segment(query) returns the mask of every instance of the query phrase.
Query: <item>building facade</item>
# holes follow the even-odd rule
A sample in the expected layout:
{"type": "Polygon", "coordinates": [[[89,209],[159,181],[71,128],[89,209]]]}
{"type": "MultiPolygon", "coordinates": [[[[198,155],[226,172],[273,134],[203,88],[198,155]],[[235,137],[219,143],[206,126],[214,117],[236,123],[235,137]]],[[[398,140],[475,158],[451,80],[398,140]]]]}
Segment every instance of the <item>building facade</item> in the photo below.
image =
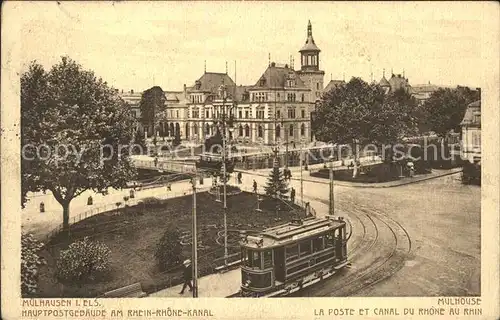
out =
{"type": "Polygon", "coordinates": [[[462,129],[462,159],[466,159],[472,163],[476,163],[481,161],[481,101],[480,100],[473,102],[468,105],[463,119],[461,123],[462,129]]]}
{"type": "MultiPolygon", "coordinates": [[[[310,115],[314,108],[316,101],[320,99],[323,88],[324,71],[320,70],[319,49],[315,43],[312,33],[312,24],[308,22],[306,43],[299,51],[301,55],[301,69],[296,71],[292,65],[270,62],[260,77],[253,85],[237,86],[227,73],[206,72],[189,87],[185,85],[183,91],[165,91],[166,101],[165,111],[156,113],[163,118],[157,120],[157,128],[146,128],[149,137],[154,134],[170,138],[178,131],[182,140],[196,143],[200,143],[217,131],[217,123],[225,112],[228,116],[230,112],[235,119],[234,128],[229,134],[233,142],[244,144],[261,144],[270,145],[281,144],[298,145],[312,140],[310,115]]],[[[139,105],[142,93],[122,93],[122,98],[129,103],[136,118],[140,119],[139,105]]]]}

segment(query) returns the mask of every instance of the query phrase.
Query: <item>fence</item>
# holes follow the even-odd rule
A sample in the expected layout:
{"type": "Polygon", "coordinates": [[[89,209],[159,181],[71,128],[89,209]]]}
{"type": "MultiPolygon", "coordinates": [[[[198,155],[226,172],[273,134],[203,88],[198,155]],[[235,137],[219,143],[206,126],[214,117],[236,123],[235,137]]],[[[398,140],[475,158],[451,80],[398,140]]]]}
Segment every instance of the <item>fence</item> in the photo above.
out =
{"type": "MultiPolygon", "coordinates": [[[[80,213],[70,218],[69,224],[70,226],[78,222],[101,213],[107,212],[120,209],[126,206],[135,206],[140,204],[144,199],[154,197],[163,200],[180,197],[192,194],[192,190],[188,190],[177,192],[165,191],[165,187],[160,187],[153,193],[149,192],[148,197],[136,198],[130,198],[126,201],[122,198],[121,200],[114,203],[109,203],[98,206],[80,213]]],[[[63,223],[54,228],[46,236],[46,243],[55,235],[63,230],[63,223]]],[[[197,192],[204,192],[210,190],[210,185],[205,187],[197,187],[197,192]]],[[[129,197],[128,195],[123,197],[129,197]]]]}

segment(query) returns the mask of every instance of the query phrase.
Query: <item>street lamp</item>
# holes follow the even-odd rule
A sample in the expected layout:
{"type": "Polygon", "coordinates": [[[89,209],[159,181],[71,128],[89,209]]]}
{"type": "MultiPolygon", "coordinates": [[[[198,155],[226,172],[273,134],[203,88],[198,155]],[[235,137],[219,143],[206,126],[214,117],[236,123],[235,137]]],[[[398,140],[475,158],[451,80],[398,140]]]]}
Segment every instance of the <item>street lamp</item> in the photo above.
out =
{"type": "Polygon", "coordinates": [[[196,209],[196,172],[191,181],[193,193],[193,197],[192,220],[192,245],[193,267],[192,273],[193,281],[193,298],[198,298],[198,284],[197,277],[198,279],[197,262],[197,232],[196,209]]]}
{"type": "MultiPolygon", "coordinates": [[[[223,194],[223,203],[224,225],[224,266],[227,267],[228,248],[227,245],[227,181],[226,177],[227,173],[226,162],[227,144],[226,140],[227,138],[227,134],[226,129],[228,124],[231,135],[234,130],[233,122],[232,111],[236,106],[235,102],[229,107],[229,119],[227,119],[226,107],[227,97],[227,91],[225,86],[221,85],[219,89],[219,93],[222,99],[222,119],[216,123],[222,127],[222,164],[223,194]]],[[[234,102],[234,96],[232,101],[234,102]]]]}
{"type": "Polygon", "coordinates": [[[332,154],[329,158],[330,163],[329,170],[329,215],[334,215],[334,188],[333,169],[333,164],[334,158],[332,154]]]}

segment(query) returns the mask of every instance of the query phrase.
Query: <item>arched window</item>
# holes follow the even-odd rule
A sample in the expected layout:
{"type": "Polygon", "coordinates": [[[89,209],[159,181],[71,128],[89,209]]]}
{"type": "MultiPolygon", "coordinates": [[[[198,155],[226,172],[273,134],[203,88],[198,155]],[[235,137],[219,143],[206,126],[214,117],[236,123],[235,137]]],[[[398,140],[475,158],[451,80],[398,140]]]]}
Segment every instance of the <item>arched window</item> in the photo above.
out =
{"type": "Polygon", "coordinates": [[[292,124],[290,124],[289,129],[289,136],[292,137],[294,136],[294,131],[293,133],[294,128],[292,124]]]}
{"type": "Polygon", "coordinates": [[[277,125],[276,128],[276,137],[281,137],[281,129],[280,125],[277,125]]]}
{"type": "Polygon", "coordinates": [[[239,127],[239,136],[243,136],[243,128],[241,124],[239,127]]]}
{"type": "Polygon", "coordinates": [[[206,123],[205,126],[205,134],[207,134],[207,136],[210,132],[210,127],[208,123],[206,123]]]}
{"type": "Polygon", "coordinates": [[[301,131],[301,136],[304,136],[305,134],[305,124],[302,124],[301,126],[300,133],[301,131]]]}
{"type": "Polygon", "coordinates": [[[277,118],[281,118],[281,114],[280,110],[277,110],[276,115],[277,118]]]}
{"type": "Polygon", "coordinates": [[[189,137],[189,123],[186,123],[185,128],[185,134],[187,140],[189,137]]]}
{"type": "Polygon", "coordinates": [[[261,138],[263,137],[263,130],[262,126],[259,125],[258,128],[258,137],[261,138]]]}
{"type": "Polygon", "coordinates": [[[174,125],[175,124],[171,123],[170,124],[169,136],[174,136],[175,134],[174,129],[174,125]]]}
{"type": "Polygon", "coordinates": [[[193,127],[193,136],[199,135],[198,134],[198,125],[195,123],[193,127]]]}
{"type": "Polygon", "coordinates": [[[248,124],[246,125],[245,126],[245,136],[248,137],[250,136],[250,128],[248,124]]]}

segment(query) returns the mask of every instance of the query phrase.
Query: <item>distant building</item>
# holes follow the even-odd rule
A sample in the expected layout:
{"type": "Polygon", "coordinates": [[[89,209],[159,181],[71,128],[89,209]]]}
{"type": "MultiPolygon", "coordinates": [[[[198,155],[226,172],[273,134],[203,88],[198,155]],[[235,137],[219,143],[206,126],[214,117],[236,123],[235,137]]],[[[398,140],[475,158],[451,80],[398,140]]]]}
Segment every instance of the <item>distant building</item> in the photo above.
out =
{"type": "MultiPolygon", "coordinates": [[[[295,144],[312,140],[310,117],[316,103],[321,97],[323,90],[324,71],[320,70],[319,49],[313,38],[311,21],[307,27],[307,36],[305,44],[299,51],[301,55],[301,69],[296,71],[292,65],[271,62],[254,85],[237,86],[227,73],[206,72],[189,87],[184,85],[184,91],[165,91],[166,98],[166,108],[162,119],[158,119],[158,128],[147,128],[149,137],[153,134],[170,136],[179,131],[182,140],[200,143],[210,136],[216,133],[217,127],[215,123],[222,116],[224,109],[228,115],[230,108],[234,105],[235,130],[230,133],[230,138],[239,143],[288,144],[295,144]]],[[[120,96],[131,105],[135,117],[140,119],[139,105],[142,94],[131,91],[120,96]]]]}
{"type": "Polygon", "coordinates": [[[388,81],[385,77],[385,71],[384,69],[382,78],[379,82],[379,86],[383,88],[386,94],[393,92],[394,92],[400,89],[404,89],[407,92],[411,92],[411,87],[408,80],[404,75],[398,74],[397,75],[393,73],[391,77],[388,81]]]}
{"type": "Polygon", "coordinates": [[[330,81],[324,89],[323,92],[324,93],[328,92],[337,87],[346,83],[345,82],[344,80],[330,80],[330,81]]]}
{"type": "Polygon", "coordinates": [[[468,105],[463,119],[461,123],[462,131],[462,158],[467,160],[472,163],[480,162],[481,158],[481,100],[476,100],[478,101],[473,102],[468,105]]]}

